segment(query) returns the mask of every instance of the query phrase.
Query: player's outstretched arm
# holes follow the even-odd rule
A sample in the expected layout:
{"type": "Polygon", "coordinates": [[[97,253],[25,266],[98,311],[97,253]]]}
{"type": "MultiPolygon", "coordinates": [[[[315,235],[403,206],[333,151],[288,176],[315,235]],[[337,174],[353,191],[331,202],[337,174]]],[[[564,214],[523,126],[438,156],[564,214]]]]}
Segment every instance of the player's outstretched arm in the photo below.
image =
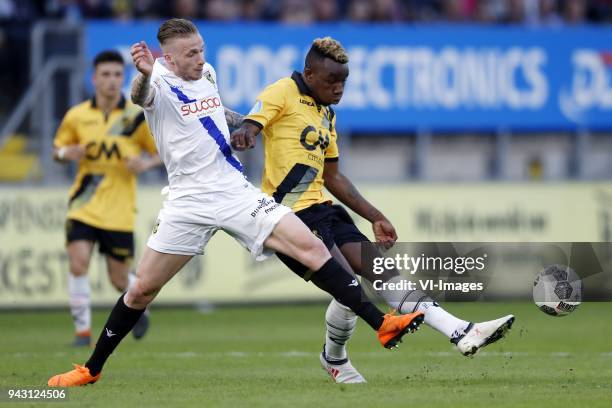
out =
{"type": "Polygon", "coordinates": [[[131,46],[130,51],[134,64],[140,73],[134,80],[132,83],[131,98],[132,102],[143,107],[150,106],[153,100],[154,94],[150,86],[150,77],[153,69],[154,59],[145,42],[142,41],[131,46]]]}
{"type": "Polygon", "coordinates": [[[142,74],[138,74],[134,79],[132,83],[131,92],[131,101],[136,104],[144,108],[150,106],[153,101],[154,91],[153,93],[149,83],[151,78],[142,74]]]}
{"type": "Polygon", "coordinates": [[[359,215],[371,222],[376,241],[384,244],[389,247],[397,240],[397,235],[395,229],[391,223],[381,212],[362,196],[350,180],[339,171],[338,165],[338,161],[326,161],[325,164],[323,176],[325,186],[331,194],[359,215]]]}
{"type": "Polygon", "coordinates": [[[225,107],[224,109],[225,113],[226,122],[230,128],[237,128],[241,125],[244,118],[244,116],[240,114],[225,107]]]}
{"type": "Polygon", "coordinates": [[[241,123],[239,128],[232,132],[231,137],[231,144],[233,149],[240,151],[246,150],[254,147],[256,142],[256,136],[260,131],[261,129],[253,123],[249,121],[245,121],[241,123]]]}

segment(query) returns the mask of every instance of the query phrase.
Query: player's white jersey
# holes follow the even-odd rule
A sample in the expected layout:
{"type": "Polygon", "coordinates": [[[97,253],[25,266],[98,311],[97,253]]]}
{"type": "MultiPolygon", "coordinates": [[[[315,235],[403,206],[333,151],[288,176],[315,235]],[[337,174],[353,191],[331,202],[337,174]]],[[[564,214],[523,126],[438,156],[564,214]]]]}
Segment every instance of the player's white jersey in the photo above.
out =
{"type": "Polygon", "coordinates": [[[159,154],[167,169],[169,182],[169,200],[191,194],[224,191],[232,187],[247,184],[246,180],[242,173],[242,163],[232,154],[229,138],[229,131],[225,117],[224,108],[217,89],[215,72],[211,64],[205,63],[202,78],[196,81],[185,81],[166,68],[163,57],[155,61],[151,77],[151,86],[155,94],[151,106],[145,108],[145,117],[154,136],[159,154]]]}

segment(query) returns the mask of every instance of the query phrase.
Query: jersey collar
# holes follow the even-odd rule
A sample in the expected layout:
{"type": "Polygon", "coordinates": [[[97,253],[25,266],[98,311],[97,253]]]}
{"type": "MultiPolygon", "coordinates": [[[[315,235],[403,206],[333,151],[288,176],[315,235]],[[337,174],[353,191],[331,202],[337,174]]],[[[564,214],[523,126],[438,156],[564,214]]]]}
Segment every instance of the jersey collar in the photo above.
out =
{"type": "Polygon", "coordinates": [[[303,79],[302,75],[299,71],[294,71],[291,76],[291,78],[296,84],[301,94],[309,96],[317,103],[317,107],[322,106],[327,106],[322,104],[318,100],[313,94],[311,90],[308,86],[303,79]]]}
{"type": "MultiPolygon", "coordinates": [[[[118,106],[114,109],[119,109],[124,110],[126,105],[126,100],[123,94],[121,94],[120,100],[118,106]]],[[[97,108],[97,102],[95,96],[95,94],[91,99],[91,108],[97,108]]]]}

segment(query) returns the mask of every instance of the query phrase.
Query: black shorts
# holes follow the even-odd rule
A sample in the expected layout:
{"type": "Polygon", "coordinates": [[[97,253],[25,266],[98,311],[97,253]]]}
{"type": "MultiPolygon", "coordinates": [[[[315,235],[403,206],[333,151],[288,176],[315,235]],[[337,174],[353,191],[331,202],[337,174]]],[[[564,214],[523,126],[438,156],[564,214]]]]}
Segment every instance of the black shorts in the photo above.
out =
{"type": "Polygon", "coordinates": [[[132,232],[125,232],[108,230],[97,228],[76,220],[68,219],[66,222],[66,239],[67,243],[79,240],[84,240],[99,243],[99,253],[107,255],[121,262],[126,262],[132,259],[134,255],[134,237],[132,232]]]}
{"type": "MultiPolygon", "coordinates": [[[[346,243],[358,242],[357,243],[370,241],[365,235],[361,233],[348,213],[341,205],[321,204],[316,204],[295,213],[318,238],[322,240],[329,250],[335,245],[339,248],[346,243]]],[[[277,253],[278,258],[293,271],[302,278],[309,269],[297,261],[280,253],[277,253]]]]}

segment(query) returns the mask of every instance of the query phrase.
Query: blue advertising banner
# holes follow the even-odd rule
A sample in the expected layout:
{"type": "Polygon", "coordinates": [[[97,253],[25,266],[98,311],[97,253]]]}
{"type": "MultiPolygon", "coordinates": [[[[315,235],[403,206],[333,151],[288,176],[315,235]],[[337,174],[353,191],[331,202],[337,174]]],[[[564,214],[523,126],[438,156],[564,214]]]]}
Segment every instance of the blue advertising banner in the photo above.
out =
{"type": "MultiPolygon", "coordinates": [[[[337,107],[339,128],[370,132],[407,131],[423,129],[451,131],[508,129],[517,131],[591,129],[612,130],[612,28],[586,27],[547,29],[532,29],[523,27],[360,25],[341,24],[300,27],[269,24],[213,24],[201,21],[198,25],[206,44],[206,58],[216,69],[220,91],[225,105],[243,113],[248,112],[262,89],[276,80],[302,68],[304,56],[314,38],[330,35],[341,41],[349,53],[350,75],[343,99],[337,107]]],[[[158,56],[162,56],[155,36],[160,22],[112,22],[99,21],[88,23],[86,31],[86,51],[90,59],[102,49],[117,48],[129,59],[129,47],[133,43],[144,39],[158,56]]],[[[130,66],[130,76],[136,72],[130,66]]]]}

